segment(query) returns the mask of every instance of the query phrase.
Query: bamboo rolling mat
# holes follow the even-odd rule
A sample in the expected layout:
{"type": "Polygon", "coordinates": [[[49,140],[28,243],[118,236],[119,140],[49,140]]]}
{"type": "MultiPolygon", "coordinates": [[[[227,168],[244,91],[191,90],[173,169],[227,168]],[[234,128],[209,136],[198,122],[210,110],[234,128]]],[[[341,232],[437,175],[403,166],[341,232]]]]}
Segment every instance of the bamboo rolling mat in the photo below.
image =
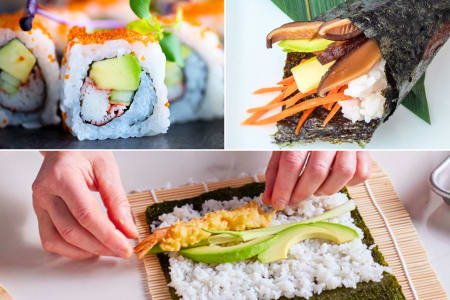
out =
{"type": "MultiPolygon", "coordinates": [[[[409,216],[397,195],[387,174],[384,173],[378,165],[373,163],[371,178],[364,184],[348,188],[350,195],[356,202],[359,210],[366,224],[369,228],[386,261],[402,287],[406,299],[415,299],[413,290],[409,282],[413,285],[418,299],[443,300],[448,298],[429,262],[427,256],[409,216]],[[375,199],[382,212],[381,214],[372,200],[371,194],[375,199]],[[392,238],[385,221],[389,223],[391,232],[395,238],[392,238]],[[408,281],[407,272],[410,276],[408,281]]],[[[158,202],[178,200],[197,196],[205,192],[225,187],[237,187],[257,181],[264,182],[264,176],[238,178],[225,181],[193,185],[172,189],[132,194],[128,196],[139,232],[139,242],[150,234],[145,218],[146,207],[156,202],[154,196],[158,202]]],[[[165,278],[156,255],[147,255],[143,260],[143,267],[142,272],[145,287],[153,300],[164,300],[171,299],[165,278]]]]}

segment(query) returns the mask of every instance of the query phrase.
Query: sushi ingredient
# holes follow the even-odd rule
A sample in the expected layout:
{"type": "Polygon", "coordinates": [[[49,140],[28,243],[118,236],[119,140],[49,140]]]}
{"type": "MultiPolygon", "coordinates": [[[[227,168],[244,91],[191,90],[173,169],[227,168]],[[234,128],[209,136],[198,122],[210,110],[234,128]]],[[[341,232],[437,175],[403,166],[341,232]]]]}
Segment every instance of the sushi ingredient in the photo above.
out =
{"type": "Polygon", "coordinates": [[[5,72],[0,72],[0,89],[11,95],[16,93],[18,90],[20,85],[20,81],[14,77],[5,72]]]}
{"type": "Polygon", "coordinates": [[[314,107],[303,112],[301,118],[300,118],[296,128],[296,134],[298,135],[303,125],[311,114],[313,113],[316,108],[314,107]]]}
{"type": "Polygon", "coordinates": [[[332,219],[340,216],[355,209],[356,206],[353,200],[350,200],[322,214],[309,219],[304,220],[299,222],[273,226],[262,228],[250,230],[242,231],[210,231],[211,233],[225,235],[231,235],[239,238],[243,241],[246,241],[265,236],[272,235],[294,226],[302,224],[307,224],[332,219]]]}
{"type": "Polygon", "coordinates": [[[112,104],[120,104],[128,106],[131,104],[134,93],[134,91],[126,91],[114,90],[111,92],[110,101],[108,101],[112,104]]]}
{"type": "Polygon", "coordinates": [[[235,230],[239,231],[256,228],[267,227],[271,222],[271,218],[274,213],[268,214],[263,211],[257,203],[252,202],[230,211],[222,210],[206,214],[202,219],[194,219],[188,222],[179,222],[171,226],[162,228],[155,231],[148,237],[134,248],[140,259],[151,249],[157,244],[165,251],[178,251],[182,248],[188,247],[208,238],[212,234],[202,229],[211,230],[235,230]]]}
{"type": "Polygon", "coordinates": [[[262,263],[269,263],[285,259],[288,257],[288,252],[292,246],[306,239],[319,239],[328,240],[338,244],[349,242],[359,237],[357,232],[350,227],[339,224],[323,222],[315,222],[317,223],[303,224],[296,225],[282,231],[275,235],[275,238],[267,249],[258,254],[258,260],[262,263]]]}
{"type": "Polygon", "coordinates": [[[165,82],[168,87],[173,87],[183,83],[183,79],[184,77],[182,68],[179,67],[176,63],[172,62],[167,62],[166,65],[166,75],[165,82]]]}
{"type": "Polygon", "coordinates": [[[262,252],[271,246],[275,240],[275,236],[265,236],[246,242],[235,245],[222,247],[220,246],[205,246],[181,250],[180,254],[195,261],[211,264],[216,264],[238,262],[255,256],[262,252]]]}
{"type": "Polygon", "coordinates": [[[325,50],[333,41],[328,40],[321,38],[316,38],[308,40],[306,39],[292,40],[285,40],[281,41],[278,45],[286,52],[315,52],[325,50]]]}
{"type": "Polygon", "coordinates": [[[291,70],[297,85],[298,89],[301,93],[306,93],[309,91],[317,88],[323,77],[334,63],[335,62],[331,62],[325,65],[323,65],[318,61],[316,57],[310,59],[301,63],[297,66],[291,70]]]}
{"type": "Polygon", "coordinates": [[[89,77],[93,79],[97,88],[101,89],[133,91],[137,90],[139,86],[141,69],[138,60],[134,55],[129,54],[120,57],[107,59],[93,63],[89,75],[89,77]]]}
{"type": "Polygon", "coordinates": [[[368,39],[363,35],[359,35],[356,37],[348,40],[344,42],[335,42],[331,44],[323,51],[317,55],[317,59],[323,64],[326,64],[330,62],[338,59],[344,56],[349,53],[354,49],[358,47],[368,39]]]}
{"type": "Polygon", "coordinates": [[[353,122],[364,120],[367,123],[376,118],[381,118],[384,112],[386,99],[382,92],[389,86],[385,75],[385,66],[386,62],[383,59],[378,63],[367,73],[349,82],[348,87],[343,94],[349,95],[356,100],[345,101],[339,103],[342,108],[342,112],[345,118],[349,119],[353,122]]]}
{"type": "Polygon", "coordinates": [[[318,31],[318,35],[323,38],[330,40],[338,41],[347,40],[356,36],[362,33],[360,29],[354,25],[352,23],[349,19],[336,19],[325,22],[321,25],[318,31]]]}
{"type": "Polygon", "coordinates": [[[381,60],[381,54],[377,44],[374,40],[368,40],[359,47],[351,52],[347,55],[339,59],[335,63],[322,78],[318,88],[318,95],[322,97],[331,90],[346,84],[352,80],[357,78],[369,72],[369,71],[377,62],[381,60]]]}
{"type": "Polygon", "coordinates": [[[31,71],[36,63],[36,59],[30,51],[26,48],[24,44],[17,39],[14,39],[0,49],[0,69],[8,73],[13,76],[17,79],[22,83],[26,83],[31,72],[31,71]]]}
{"type": "Polygon", "coordinates": [[[328,123],[334,116],[339,110],[341,107],[338,102],[336,103],[335,103],[330,112],[325,119],[323,123],[323,125],[325,128],[328,123]]]}
{"type": "Polygon", "coordinates": [[[314,39],[317,35],[318,30],[323,23],[324,22],[318,21],[312,22],[294,22],[285,24],[281,27],[277,28],[269,33],[266,38],[266,44],[267,48],[272,48],[273,44],[283,40],[314,39]]]}

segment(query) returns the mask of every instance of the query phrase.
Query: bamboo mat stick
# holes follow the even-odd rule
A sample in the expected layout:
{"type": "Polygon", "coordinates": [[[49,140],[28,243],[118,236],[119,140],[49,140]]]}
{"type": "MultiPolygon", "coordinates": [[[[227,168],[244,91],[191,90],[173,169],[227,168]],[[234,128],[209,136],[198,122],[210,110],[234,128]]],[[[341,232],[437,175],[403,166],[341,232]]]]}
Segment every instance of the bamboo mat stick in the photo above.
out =
{"type": "MultiPolygon", "coordinates": [[[[389,224],[404,260],[412,283],[420,299],[443,300],[448,298],[429,262],[425,251],[419,239],[416,231],[407,212],[404,208],[393,187],[389,178],[375,162],[372,167],[371,178],[366,182],[389,224]]],[[[406,299],[413,300],[414,296],[395,246],[384,221],[371,199],[368,188],[363,184],[353,187],[349,187],[349,193],[356,202],[359,210],[366,224],[369,228],[376,242],[401,286],[406,299]]],[[[194,197],[203,194],[204,192],[226,187],[237,187],[254,182],[264,182],[264,176],[258,176],[238,178],[219,182],[212,182],[204,184],[198,184],[171,189],[132,194],[128,196],[138,229],[139,235],[138,242],[150,234],[145,218],[145,211],[148,206],[156,202],[171,201],[194,197]]],[[[143,260],[143,267],[142,272],[146,287],[152,300],[162,300],[171,299],[167,283],[156,255],[147,255],[143,260]]]]}

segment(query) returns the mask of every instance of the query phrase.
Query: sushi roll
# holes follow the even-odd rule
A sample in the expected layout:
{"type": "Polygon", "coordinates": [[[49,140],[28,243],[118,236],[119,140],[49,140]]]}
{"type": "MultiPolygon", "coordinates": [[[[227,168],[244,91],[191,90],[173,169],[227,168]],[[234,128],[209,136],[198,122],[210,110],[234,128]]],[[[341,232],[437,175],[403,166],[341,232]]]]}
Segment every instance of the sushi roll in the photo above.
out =
{"type": "Polygon", "coordinates": [[[61,109],[65,124],[72,134],[80,140],[110,139],[149,136],[168,132],[169,123],[169,111],[167,97],[167,89],[164,83],[166,59],[156,38],[151,35],[143,35],[127,29],[117,29],[109,31],[100,31],[90,34],[83,28],[74,27],[69,34],[69,39],[63,60],[61,75],[63,80],[63,85],[61,97],[61,109]]]}
{"type": "Polygon", "coordinates": [[[203,1],[181,1],[174,6],[177,8],[181,8],[186,19],[191,19],[206,25],[214,29],[220,35],[222,42],[224,35],[224,0],[205,0],[203,1]]]}
{"type": "Polygon", "coordinates": [[[224,111],[224,54],[221,42],[217,34],[212,30],[201,24],[183,21],[178,28],[174,28],[173,32],[178,38],[182,44],[182,51],[184,58],[184,67],[179,67],[176,63],[168,62],[166,66],[166,82],[169,97],[171,114],[171,122],[185,122],[197,120],[208,120],[223,117],[224,111]]]}
{"type": "Polygon", "coordinates": [[[72,13],[83,13],[87,15],[91,20],[112,19],[119,20],[126,22],[134,21],[136,17],[130,7],[129,0],[69,0],[66,4],[67,10],[72,13]]]}
{"type": "Polygon", "coordinates": [[[289,145],[296,142],[306,142],[323,141],[334,143],[353,142],[364,144],[369,142],[374,132],[379,125],[387,120],[421,77],[441,46],[448,40],[450,33],[450,4],[447,0],[435,1],[416,0],[374,1],[351,0],[343,3],[311,22],[296,22],[285,24],[269,33],[267,37],[267,47],[271,48],[277,42],[288,53],[284,70],[284,75],[279,87],[260,90],[256,93],[281,90],[281,95],[273,100],[269,105],[248,110],[254,114],[243,123],[247,125],[261,125],[277,123],[278,131],[275,135],[275,142],[281,145],[289,145]],[[269,117],[262,118],[265,113],[276,107],[284,107],[283,111],[269,117]]]}
{"type": "Polygon", "coordinates": [[[16,126],[21,125],[26,128],[35,128],[44,125],[56,124],[60,122],[57,112],[57,105],[60,83],[58,79],[59,71],[59,66],[56,60],[55,46],[49,34],[41,23],[36,21],[32,30],[27,32],[22,31],[19,24],[21,14],[4,14],[0,16],[0,128],[9,125],[16,126]]]}

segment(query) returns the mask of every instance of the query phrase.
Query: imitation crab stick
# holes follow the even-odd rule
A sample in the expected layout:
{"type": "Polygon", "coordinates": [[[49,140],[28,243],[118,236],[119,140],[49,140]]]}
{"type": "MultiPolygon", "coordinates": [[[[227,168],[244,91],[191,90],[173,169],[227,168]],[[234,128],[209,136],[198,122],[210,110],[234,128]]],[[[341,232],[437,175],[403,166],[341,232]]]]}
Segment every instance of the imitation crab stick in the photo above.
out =
{"type": "Polygon", "coordinates": [[[328,95],[322,98],[320,97],[313,98],[300,103],[294,106],[279,113],[262,120],[255,121],[251,124],[256,125],[265,125],[277,122],[288,117],[305,110],[322,105],[330,103],[333,103],[337,101],[341,101],[353,99],[353,97],[342,94],[337,94],[333,95],[328,95]]]}

